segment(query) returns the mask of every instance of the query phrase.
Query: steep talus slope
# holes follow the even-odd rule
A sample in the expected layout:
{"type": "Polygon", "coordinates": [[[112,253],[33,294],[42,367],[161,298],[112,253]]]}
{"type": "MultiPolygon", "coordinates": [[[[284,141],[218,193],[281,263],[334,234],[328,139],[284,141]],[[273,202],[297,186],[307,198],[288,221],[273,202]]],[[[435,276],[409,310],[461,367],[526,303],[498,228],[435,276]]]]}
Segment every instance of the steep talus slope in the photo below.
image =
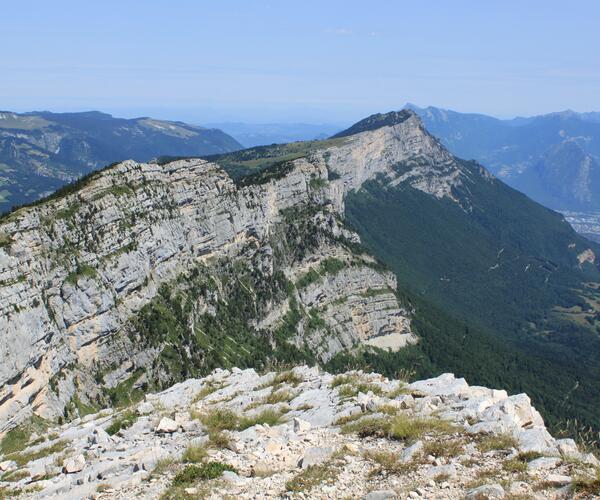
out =
{"type": "Polygon", "coordinates": [[[5,212],[12,207],[33,201],[74,179],[113,162],[128,159],[144,161],[163,155],[182,155],[193,156],[231,151],[243,148],[234,139],[221,131],[188,125],[184,123],[156,120],[151,118],[121,119],[100,112],[66,113],[39,112],[20,114],[9,112],[0,112],[0,213],[5,212]]]}
{"type": "Polygon", "coordinates": [[[440,167],[451,183],[458,182],[456,174],[450,172],[453,160],[424,130],[416,117],[412,116],[402,123],[357,135],[293,161],[284,161],[236,185],[218,165],[201,160],[181,160],[162,165],[127,161],[89,177],[67,195],[15,212],[2,220],[0,258],[2,354],[0,409],[4,426],[28,416],[32,411],[50,419],[80,403],[101,405],[118,400],[122,393],[170,382],[223,365],[265,363],[269,358],[326,360],[361,341],[398,349],[415,341],[406,309],[395,299],[396,279],[360,249],[355,235],[344,228],[339,217],[345,193],[380,173],[397,179],[393,165],[399,161],[415,163],[415,174],[401,173],[418,188],[441,196],[449,190],[435,174],[438,156],[446,162],[440,167]],[[336,171],[337,179],[328,181],[328,169],[336,171]]]}

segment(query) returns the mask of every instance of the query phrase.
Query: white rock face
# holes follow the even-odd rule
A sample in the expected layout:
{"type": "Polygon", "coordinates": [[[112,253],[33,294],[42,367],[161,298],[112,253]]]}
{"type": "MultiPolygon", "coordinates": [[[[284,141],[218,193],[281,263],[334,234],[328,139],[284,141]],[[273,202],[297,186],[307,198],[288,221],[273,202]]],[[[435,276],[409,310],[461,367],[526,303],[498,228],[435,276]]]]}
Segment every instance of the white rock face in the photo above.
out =
{"type": "Polygon", "coordinates": [[[64,471],[69,474],[75,473],[79,472],[83,470],[86,464],[85,458],[83,454],[80,454],[75,457],[66,460],[64,464],[64,471]]]}
{"type": "MultiPolygon", "coordinates": [[[[261,184],[238,188],[219,166],[199,159],[176,161],[165,165],[124,162],[98,173],[75,193],[36,206],[23,208],[0,221],[0,236],[10,243],[0,245],[0,380],[0,434],[34,413],[49,419],[58,417],[74,395],[85,398],[98,392],[98,383],[91,374],[99,365],[115,367],[102,375],[108,388],[126,380],[134,369],[150,366],[161,348],[139,347],[124,330],[128,320],[156,296],[161,286],[200,264],[206,266],[218,259],[238,256],[250,246],[258,246],[268,271],[271,248],[267,243],[286,209],[314,204],[322,209],[316,217],[335,235],[358,239],[336,221],[343,215],[344,195],[381,174],[392,184],[405,183],[437,197],[451,197],[451,188],[476,173],[466,170],[426,132],[415,115],[402,123],[358,134],[293,162],[293,168],[283,177],[261,184]],[[329,171],[340,175],[320,189],[311,188],[311,179],[327,179],[329,171]]],[[[325,329],[309,333],[308,344],[322,361],[360,342],[396,350],[417,340],[410,328],[410,314],[397,301],[392,292],[395,287],[395,277],[366,266],[351,266],[299,292],[304,307],[329,308],[323,319],[334,334],[324,338],[325,329]]],[[[257,326],[274,327],[286,313],[287,303],[274,304],[257,326]]],[[[315,262],[338,255],[339,248],[325,247],[320,255],[309,256],[315,262]]],[[[298,276],[302,269],[288,268],[289,277],[298,276]]]]}
{"type": "MultiPolygon", "coordinates": [[[[581,462],[586,456],[569,445],[569,455],[560,454],[561,441],[549,437],[547,454],[528,462],[527,472],[509,472],[503,469],[503,463],[518,456],[516,449],[479,450],[478,442],[488,436],[468,433],[486,418],[492,434],[503,432],[506,426],[521,427],[524,415],[537,413],[523,396],[517,397],[520,412],[488,414],[481,403],[482,398],[489,398],[489,407],[512,399],[505,392],[471,386],[450,374],[404,386],[416,403],[407,408],[393,405],[406,395],[395,397],[400,381],[391,381],[377,374],[355,371],[344,374],[357,383],[374,384],[382,390],[374,405],[364,404],[364,394],[348,396],[346,387],[334,384],[334,377],[315,368],[299,366],[293,369],[293,382],[282,382],[277,389],[290,393],[290,401],[272,404],[265,400],[277,378],[275,373],[260,375],[251,369],[216,370],[205,379],[191,379],[156,394],[148,394],[145,401],[155,408],[154,413],[137,415],[129,427],[124,427],[108,439],[92,439],[119,421],[124,410],[110,414],[103,412],[48,430],[46,441],[34,442],[24,450],[25,456],[39,457],[20,467],[0,455],[0,481],[8,498],[13,490],[22,490],[25,498],[58,498],[81,499],[96,495],[98,499],[160,498],[170,486],[175,474],[188,466],[180,461],[187,447],[205,446],[207,454],[205,462],[219,461],[236,469],[212,481],[201,480],[185,486],[212,499],[234,496],[243,499],[290,497],[289,484],[311,470],[320,471],[319,482],[303,491],[304,498],[329,499],[360,498],[399,498],[496,499],[512,493],[536,499],[561,498],[573,477],[592,473],[593,469],[581,462]],[[445,420],[455,425],[447,431],[423,431],[415,443],[376,435],[361,437],[347,428],[343,430],[338,419],[350,416],[351,423],[384,421],[395,422],[445,420]],[[265,410],[280,415],[280,421],[271,425],[260,423],[243,430],[232,428],[223,432],[229,443],[224,449],[211,443],[209,433],[197,416],[218,410],[230,410],[241,417],[258,416],[265,410]],[[497,470],[504,484],[513,484],[507,493],[490,478],[489,484],[474,488],[472,483],[488,476],[497,470]],[[458,455],[426,456],[434,450],[443,450],[451,443],[461,449],[458,455]],[[384,463],[397,461],[396,469],[380,473],[381,461],[376,457],[384,457],[384,463]],[[3,481],[18,473],[18,481],[3,481]],[[206,387],[215,388],[208,395],[206,387]],[[100,484],[105,492],[96,491],[100,484]],[[63,459],[63,468],[56,466],[63,459]]],[[[537,429],[545,431],[542,421],[537,429]]]]}

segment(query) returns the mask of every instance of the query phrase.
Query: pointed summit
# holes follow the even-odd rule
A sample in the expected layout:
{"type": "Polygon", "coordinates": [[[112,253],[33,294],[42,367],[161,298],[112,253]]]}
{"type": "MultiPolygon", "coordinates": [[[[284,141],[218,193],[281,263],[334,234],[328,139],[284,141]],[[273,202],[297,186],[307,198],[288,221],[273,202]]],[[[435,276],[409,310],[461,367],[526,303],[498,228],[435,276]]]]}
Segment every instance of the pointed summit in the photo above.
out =
{"type": "Polygon", "coordinates": [[[376,129],[387,126],[391,126],[399,124],[416,115],[415,111],[404,109],[399,111],[392,111],[384,114],[380,113],[374,114],[356,123],[347,129],[335,134],[332,138],[344,137],[367,131],[376,129]]]}

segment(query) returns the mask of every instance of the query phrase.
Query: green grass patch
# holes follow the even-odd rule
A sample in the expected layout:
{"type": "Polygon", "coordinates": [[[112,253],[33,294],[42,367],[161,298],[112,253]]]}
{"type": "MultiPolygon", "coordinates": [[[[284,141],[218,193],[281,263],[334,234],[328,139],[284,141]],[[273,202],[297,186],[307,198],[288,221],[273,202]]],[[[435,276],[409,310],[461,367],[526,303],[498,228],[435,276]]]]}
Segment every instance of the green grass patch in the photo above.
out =
{"type": "Polygon", "coordinates": [[[177,473],[172,482],[172,485],[177,486],[189,486],[198,481],[205,480],[215,479],[221,476],[223,472],[228,471],[236,472],[235,468],[228,464],[216,461],[212,461],[201,465],[187,465],[184,469],[177,473]]]}
{"type": "Polygon", "coordinates": [[[80,264],[75,271],[68,274],[65,281],[75,286],[80,278],[88,278],[93,279],[97,276],[97,272],[92,266],[85,264],[80,264]]]}
{"type": "Polygon", "coordinates": [[[395,440],[413,441],[419,438],[425,434],[449,434],[457,430],[453,425],[445,421],[433,418],[418,418],[409,416],[402,414],[391,417],[368,417],[348,423],[342,427],[342,433],[355,433],[360,437],[384,437],[395,440]]]}
{"type": "Polygon", "coordinates": [[[258,424],[262,425],[266,424],[270,426],[274,426],[282,423],[282,416],[280,412],[270,409],[266,409],[253,416],[244,416],[239,419],[238,430],[243,430],[258,424]]]}
{"type": "Polygon", "coordinates": [[[389,474],[394,475],[403,475],[416,469],[416,464],[413,462],[405,463],[401,462],[397,453],[384,451],[368,451],[364,453],[364,458],[374,463],[377,466],[368,473],[370,477],[389,474]]]}
{"type": "Polygon", "coordinates": [[[14,428],[7,432],[0,443],[0,453],[4,454],[8,454],[23,450],[28,444],[33,433],[42,433],[47,430],[48,425],[46,421],[40,417],[34,416],[28,421],[14,428]]]}
{"type": "Polygon", "coordinates": [[[22,451],[6,455],[7,459],[15,461],[19,467],[26,465],[30,462],[62,451],[66,449],[67,445],[66,441],[59,441],[49,446],[41,449],[37,451],[25,452],[22,451]]]}
{"type": "Polygon", "coordinates": [[[138,417],[133,410],[127,410],[114,417],[112,423],[106,428],[106,432],[110,435],[114,435],[118,433],[121,429],[125,429],[130,427],[134,424],[138,417]]]}

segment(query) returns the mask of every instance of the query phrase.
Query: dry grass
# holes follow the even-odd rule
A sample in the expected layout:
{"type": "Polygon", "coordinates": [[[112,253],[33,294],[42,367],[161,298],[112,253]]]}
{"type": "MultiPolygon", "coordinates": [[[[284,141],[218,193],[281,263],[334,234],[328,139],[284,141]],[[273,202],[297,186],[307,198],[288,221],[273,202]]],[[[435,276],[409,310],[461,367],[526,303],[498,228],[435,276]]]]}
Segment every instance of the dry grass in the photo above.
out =
{"type": "Polygon", "coordinates": [[[518,447],[518,442],[512,435],[508,434],[499,434],[497,435],[489,435],[482,438],[477,445],[478,449],[483,453],[495,450],[507,450],[518,447]]]}
{"type": "Polygon", "coordinates": [[[585,495],[600,496],[600,467],[595,467],[592,472],[583,473],[576,476],[573,481],[573,488],[575,492],[585,495]]]}
{"type": "Polygon", "coordinates": [[[287,384],[295,387],[302,382],[302,379],[298,376],[291,370],[278,373],[275,377],[272,385],[277,386],[287,384]]]}
{"type": "Polygon", "coordinates": [[[323,486],[327,482],[333,482],[339,473],[338,469],[333,462],[326,462],[324,464],[309,466],[286,483],[285,486],[287,491],[297,493],[306,493],[317,487],[323,486]]]}
{"type": "Polygon", "coordinates": [[[199,463],[205,460],[208,456],[208,452],[205,446],[191,445],[185,450],[181,460],[185,463],[199,463]]]}
{"type": "Polygon", "coordinates": [[[210,395],[223,387],[223,384],[212,383],[208,383],[202,387],[200,391],[194,396],[192,400],[192,404],[194,404],[210,395]]]}
{"type": "Polygon", "coordinates": [[[403,414],[399,414],[393,417],[368,417],[348,423],[342,426],[342,433],[356,433],[360,437],[386,437],[390,439],[408,441],[412,441],[416,440],[425,434],[446,434],[454,432],[458,429],[450,423],[436,418],[424,418],[414,417],[403,414]]]}
{"type": "Polygon", "coordinates": [[[404,463],[400,461],[397,453],[382,451],[368,451],[364,453],[364,458],[376,464],[376,467],[369,472],[369,476],[372,477],[384,474],[401,475],[416,469],[416,465],[414,462],[404,463]]]}
{"type": "Polygon", "coordinates": [[[436,440],[425,443],[423,450],[423,455],[431,455],[437,458],[444,457],[450,458],[458,456],[464,451],[464,443],[458,439],[454,439],[452,440],[436,440]]]}
{"type": "Polygon", "coordinates": [[[274,389],[263,401],[265,402],[262,404],[269,404],[286,403],[291,401],[296,396],[292,392],[284,389],[275,391],[274,389]]]}

